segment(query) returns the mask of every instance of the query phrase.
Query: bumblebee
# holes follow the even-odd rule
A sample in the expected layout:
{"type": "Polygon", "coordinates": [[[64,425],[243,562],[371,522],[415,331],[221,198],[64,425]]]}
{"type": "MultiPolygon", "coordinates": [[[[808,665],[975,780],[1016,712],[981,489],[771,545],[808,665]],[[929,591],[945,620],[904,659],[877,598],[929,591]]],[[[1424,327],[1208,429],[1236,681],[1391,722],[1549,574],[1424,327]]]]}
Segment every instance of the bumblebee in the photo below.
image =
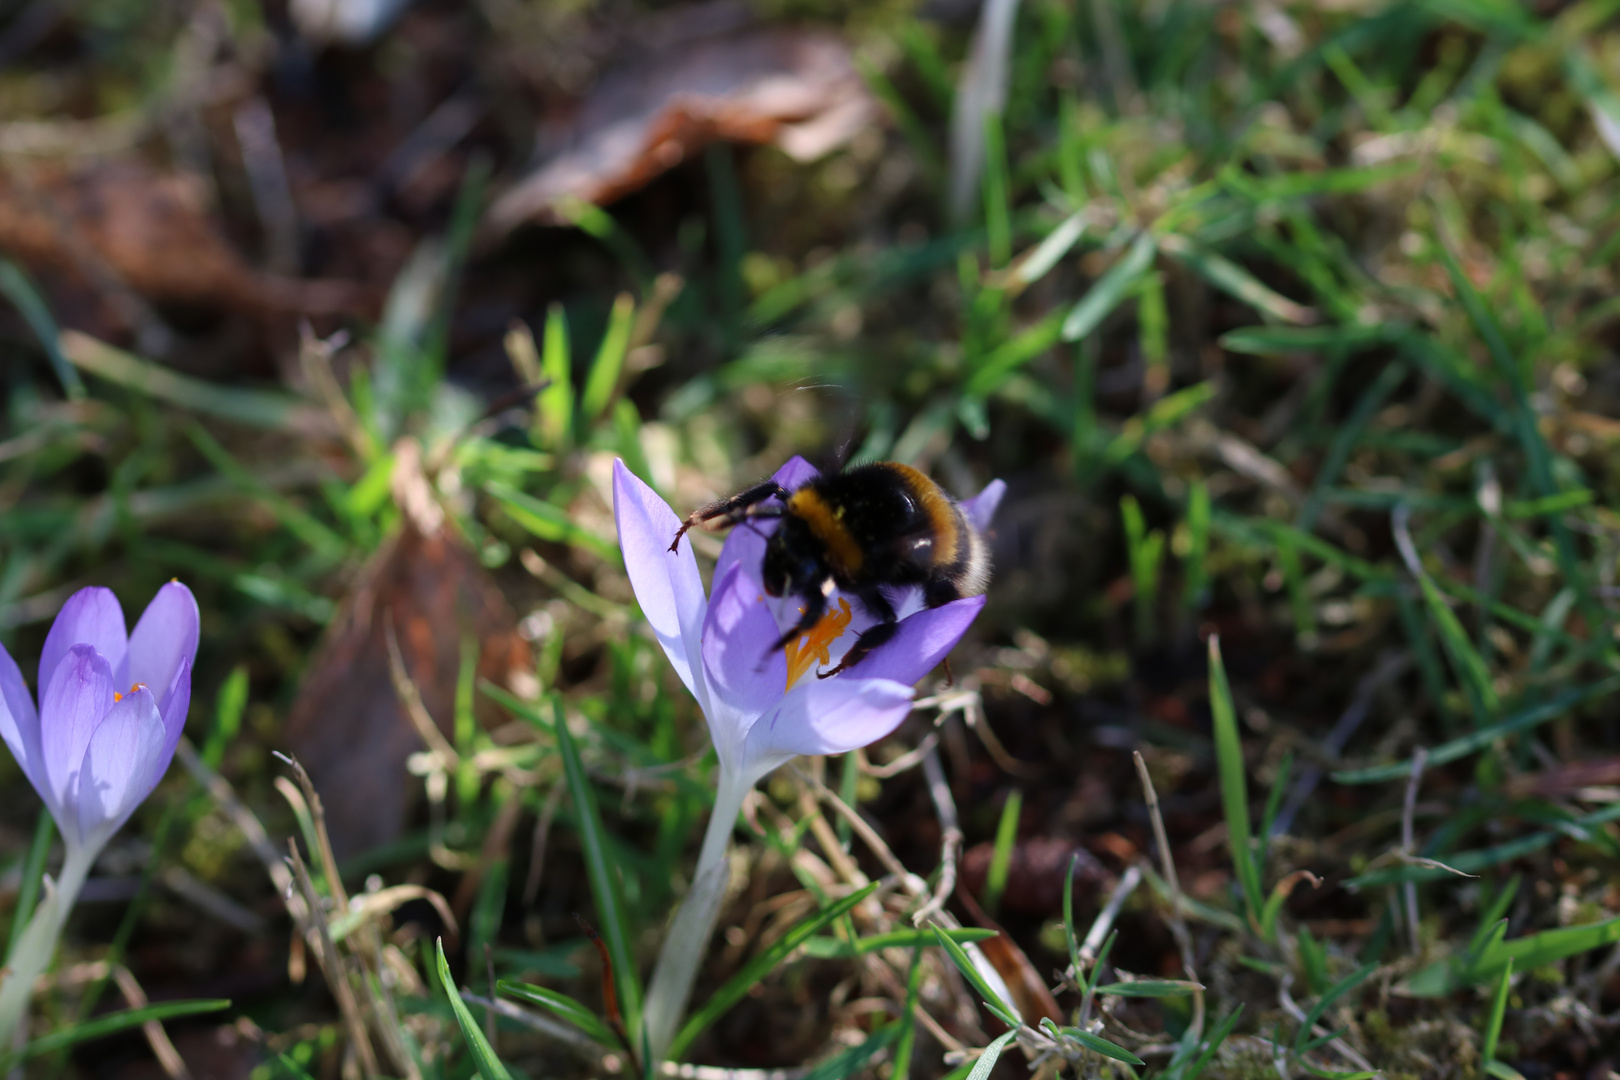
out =
{"type": "Polygon", "coordinates": [[[839,590],[854,595],[878,622],[864,631],[835,668],[819,674],[823,679],[853,666],[896,633],[900,620],[883,587],[921,587],[924,604],[931,608],[986,592],[991,570],[988,545],[957,502],[923,472],[898,462],[873,462],[815,478],[790,491],[772,478],[691,513],[679,527],[669,550],[677,551],[681,537],[694,526],[713,532],[760,518],[779,518],[779,526],[768,536],[762,569],[763,588],[772,596],[796,595],[804,602],[802,619],[770,648],[779,650],[812,629],[825,614],[830,598],[839,590]]]}

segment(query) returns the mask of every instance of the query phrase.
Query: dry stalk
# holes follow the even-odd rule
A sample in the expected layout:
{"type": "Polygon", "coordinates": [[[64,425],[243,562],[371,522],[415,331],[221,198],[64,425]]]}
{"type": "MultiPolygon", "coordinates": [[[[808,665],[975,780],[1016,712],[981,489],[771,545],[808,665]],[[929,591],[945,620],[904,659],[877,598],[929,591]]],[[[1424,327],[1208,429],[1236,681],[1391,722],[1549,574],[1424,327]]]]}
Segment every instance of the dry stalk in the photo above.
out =
{"type": "Polygon", "coordinates": [[[349,982],[347,968],[332,938],[329,924],[295,840],[288,838],[289,861],[310,913],[317,944],[317,959],[337,1002],[349,1034],[350,1044],[357,1055],[364,1075],[372,1079],[379,1075],[378,1062],[363,1018],[349,982]]]}
{"type": "MultiPolygon", "coordinates": [[[[1415,751],[1403,804],[1402,821],[1402,855],[1409,858],[1415,855],[1415,808],[1427,757],[1427,750],[1420,747],[1415,751]]],[[[1418,955],[1421,951],[1416,883],[1409,880],[1403,884],[1403,899],[1410,944],[1413,954],[1418,955]]]]}
{"type": "Polygon", "coordinates": [[[964,841],[964,835],[959,825],[954,801],[935,745],[929,745],[923,757],[923,765],[928,789],[941,825],[942,842],[940,879],[931,897],[913,916],[914,925],[921,926],[927,920],[941,913],[945,903],[955,890],[957,863],[964,841]]]}
{"type": "Polygon", "coordinates": [[[559,781],[553,785],[544,802],[536,823],[531,846],[531,860],[524,888],[523,899],[525,909],[532,908],[538,896],[550,831],[562,798],[566,791],[566,784],[559,781]]]}
{"type": "MultiPolygon", "coordinates": [[[[1281,1007],[1296,1021],[1303,1025],[1307,1017],[1306,1013],[1291,997],[1290,990],[1293,980],[1292,972],[1285,972],[1279,981],[1278,996],[1281,1007]]],[[[1365,1071],[1374,1071],[1373,1067],[1367,1059],[1344,1042],[1342,1038],[1334,1038],[1324,1044],[1331,1047],[1349,1064],[1356,1070],[1365,1071]]],[[[1311,1038],[1319,1038],[1326,1035],[1330,1032],[1319,1024],[1310,1029],[1311,1038]]]]}
{"type": "MultiPolygon", "coordinates": [[[[1172,909],[1168,923],[1181,955],[1185,977],[1194,984],[1201,982],[1197,974],[1192,939],[1185,920],[1182,893],[1156,792],[1141,751],[1133,751],[1134,762],[1144,790],[1144,796],[1149,812],[1156,843],[1159,849],[1162,873],[1171,890],[1172,909]]],[[[1190,1026],[1196,1037],[1201,1036],[1205,1018],[1205,1003],[1203,990],[1193,991],[1193,1015],[1190,1026]]]]}
{"type": "MultiPolygon", "coordinates": [[[[174,1080],[190,1080],[191,1075],[159,1020],[149,1020],[142,1024],[142,1032],[165,1074],[174,1080]]],[[[112,971],[113,978],[131,1010],[145,1008],[150,1002],[131,971],[123,965],[116,965],[112,971]]]]}

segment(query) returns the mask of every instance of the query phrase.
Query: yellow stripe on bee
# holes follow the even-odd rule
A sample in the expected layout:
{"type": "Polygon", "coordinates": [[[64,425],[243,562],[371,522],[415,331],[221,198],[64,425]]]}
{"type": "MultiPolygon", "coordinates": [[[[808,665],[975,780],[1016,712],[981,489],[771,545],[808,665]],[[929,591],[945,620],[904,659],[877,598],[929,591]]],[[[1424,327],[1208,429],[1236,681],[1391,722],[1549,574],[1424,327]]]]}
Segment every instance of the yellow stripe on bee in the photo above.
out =
{"type": "Polygon", "coordinates": [[[910,466],[898,463],[888,463],[888,467],[893,469],[901,475],[919,502],[930,523],[934,539],[933,564],[937,566],[948,566],[955,562],[958,556],[960,541],[959,520],[956,509],[940,487],[925,474],[910,466]]]}
{"type": "Polygon", "coordinates": [[[792,493],[787,502],[788,512],[806,522],[811,531],[825,546],[836,568],[848,575],[858,573],[863,561],[863,554],[854,537],[843,522],[841,512],[835,510],[814,488],[804,487],[792,493]]]}

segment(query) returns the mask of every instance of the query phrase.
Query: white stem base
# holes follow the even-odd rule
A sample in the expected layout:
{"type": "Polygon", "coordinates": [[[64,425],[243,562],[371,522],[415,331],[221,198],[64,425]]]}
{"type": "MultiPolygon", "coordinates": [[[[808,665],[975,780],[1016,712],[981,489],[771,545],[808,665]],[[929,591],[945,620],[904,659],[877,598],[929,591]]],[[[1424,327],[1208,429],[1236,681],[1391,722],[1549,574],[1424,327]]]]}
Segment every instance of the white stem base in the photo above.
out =
{"type": "Polygon", "coordinates": [[[729,881],[728,843],[742,805],[753,784],[752,778],[733,776],[722,768],[713,812],[705,835],[693,884],[674,918],[656,966],[646,999],[645,1020],[646,1041],[652,1062],[662,1062],[674,1038],[713,930],[729,881]]]}
{"type": "Polygon", "coordinates": [[[40,904],[7,961],[7,971],[0,985],[0,1049],[11,1049],[16,1031],[26,1012],[36,980],[48,970],[62,929],[93,864],[96,853],[70,847],[59,879],[40,904]]]}

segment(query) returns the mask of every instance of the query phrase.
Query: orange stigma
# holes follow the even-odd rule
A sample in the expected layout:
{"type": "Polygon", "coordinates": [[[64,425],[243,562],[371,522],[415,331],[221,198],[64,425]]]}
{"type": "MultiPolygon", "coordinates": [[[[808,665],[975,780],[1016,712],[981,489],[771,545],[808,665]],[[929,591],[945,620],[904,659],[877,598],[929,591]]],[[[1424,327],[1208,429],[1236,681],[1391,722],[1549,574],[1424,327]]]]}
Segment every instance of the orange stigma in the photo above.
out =
{"type": "Polygon", "coordinates": [[[807,632],[785,646],[788,667],[786,685],[789,690],[815,664],[830,664],[830,647],[842,634],[852,621],[852,611],[847,599],[839,598],[838,603],[841,610],[828,612],[807,632]]]}
{"type": "MultiPolygon", "coordinates": [[[[127,694],[133,694],[146,688],[144,683],[138,682],[134,682],[127,694]]],[[[126,695],[123,693],[115,691],[114,696],[115,702],[121,702],[126,695]]]]}

